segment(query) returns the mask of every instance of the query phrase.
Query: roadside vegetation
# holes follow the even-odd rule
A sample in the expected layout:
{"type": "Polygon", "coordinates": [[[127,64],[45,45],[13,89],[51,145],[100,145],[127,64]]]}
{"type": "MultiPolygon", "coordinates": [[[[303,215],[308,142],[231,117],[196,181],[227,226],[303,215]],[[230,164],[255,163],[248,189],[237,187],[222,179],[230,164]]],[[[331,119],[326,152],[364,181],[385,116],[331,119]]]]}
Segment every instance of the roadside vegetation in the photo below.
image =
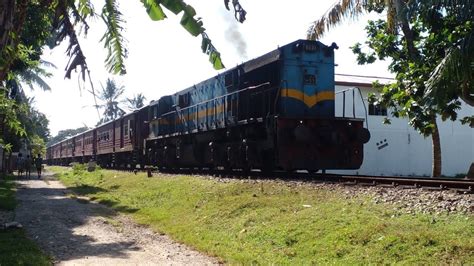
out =
{"type": "Polygon", "coordinates": [[[121,212],[132,214],[137,222],[151,226],[155,230],[169,235],[176,240],[211,255],[216,256],[229,263],[258,264],[314,264],[325,263],[348,264],[375,263],[474,264],[474,217],[470,215],[439,215],[435,216],[420,214],[413,215],[403,214],[389,205],[375,204],[368,198],[361,197],[349,199],[337,192],[305,185],[298,186],[280,182],[249,182],[242,180],[221,181],[209,178],[172,175],[156,175],[149,179],[144,172],[137,174],[105,170],[88,173],[82,165],[72,169],[56,167],[49,168],[57,173],[60,180],[77,193],[107,205],[121,212]]]}
{"type": "MultiPolygon", "coordinates": [[[[50,258],[42,253],[40,249],[27,237],[23,229],[13,229],[1,230],[0,228],[0,265],[52,265],[50,258]]],[[[13,211],[16,205],[15,198],[14,184],[11,181],[11,177],[7,177],[6,180],[0,180],[0,215],[6,211],[13,211]]]]}

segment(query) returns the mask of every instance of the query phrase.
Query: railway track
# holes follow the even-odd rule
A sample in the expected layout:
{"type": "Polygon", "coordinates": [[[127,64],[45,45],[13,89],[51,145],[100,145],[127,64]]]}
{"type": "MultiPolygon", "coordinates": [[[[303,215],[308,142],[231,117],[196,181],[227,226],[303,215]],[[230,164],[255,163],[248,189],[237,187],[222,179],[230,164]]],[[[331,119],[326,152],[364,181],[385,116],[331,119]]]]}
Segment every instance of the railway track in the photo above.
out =
{"type": "Polygon", "coordinates": [[[167,170],[155,171],[155,173],[181,174],[196,175],[210,175],[220,177],[243,179],[273,179],[294,180],[310,182],[320,182],[341,183],[345,185],[375,186],[396,187],[410,189],[443,190],[454,190],[459,193],[474,194],[474,180],[466,179],[441,178],[421,177],[385,176],[350,175],[330,174],[325,173],[283,172],[264,173],[257,171],[244,172],[242,171],[229,171],[209,170],[187,169],[181,169],[177,170],[167,170]]]}

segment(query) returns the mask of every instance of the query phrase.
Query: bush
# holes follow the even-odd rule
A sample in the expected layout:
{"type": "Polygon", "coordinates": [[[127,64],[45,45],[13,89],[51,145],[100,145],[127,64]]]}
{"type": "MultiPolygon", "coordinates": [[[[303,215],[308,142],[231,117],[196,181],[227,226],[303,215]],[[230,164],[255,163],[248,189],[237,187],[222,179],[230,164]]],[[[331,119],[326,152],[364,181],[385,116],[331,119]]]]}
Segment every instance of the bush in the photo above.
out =
{"type": "Polygon", "coordinates": [[[75,175],[79,175],[86,171],[87,170],[87,166],[84,164],[77,163],[73,163],[72,166],[74,176],[75,175]]]}

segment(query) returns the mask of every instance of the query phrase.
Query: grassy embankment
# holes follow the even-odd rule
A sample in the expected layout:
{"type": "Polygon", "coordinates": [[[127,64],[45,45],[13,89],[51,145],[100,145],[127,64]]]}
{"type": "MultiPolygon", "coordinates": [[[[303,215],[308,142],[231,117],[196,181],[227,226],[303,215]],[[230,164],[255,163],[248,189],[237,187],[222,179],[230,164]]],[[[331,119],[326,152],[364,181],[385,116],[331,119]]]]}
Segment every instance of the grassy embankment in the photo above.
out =
{"type": "MultiPolygon", "coordinates": [[[[0,265],[50,265],[52,264],[49,257],[43,254],[40,250],[25,234],[24,230],[20,229],[9,229],[7,230],[0,230],[0,265]]],[[[15,196],[15,187],[11,180],[11,177],[7,177],[7,180],[0,180],[0,211],[13,211],[16,205],[15,196]]]]}
{"type": "Polygon", "coordinates": [[[338,192],[306,186],[295,187],[276,182],[267,182],[258,184],[235,180],[226,183],[198,177],[159,175],[148,179],[144,173],[137,174],[102,170],[90,173],[62,168],[53,168],[63,182],[78,193],[108,205],[120,211],[132,213],[136,220],[206,253],[216,256],[229,263],[290,264],[317,264],[321,263],[352,264],[380,263],[435,264],[474,264],[474,217],[461,215],[442,215],[438,216],[401,214],[391,206],[372,203],[370,199],[362,197],[348,200],[338,192]]]}

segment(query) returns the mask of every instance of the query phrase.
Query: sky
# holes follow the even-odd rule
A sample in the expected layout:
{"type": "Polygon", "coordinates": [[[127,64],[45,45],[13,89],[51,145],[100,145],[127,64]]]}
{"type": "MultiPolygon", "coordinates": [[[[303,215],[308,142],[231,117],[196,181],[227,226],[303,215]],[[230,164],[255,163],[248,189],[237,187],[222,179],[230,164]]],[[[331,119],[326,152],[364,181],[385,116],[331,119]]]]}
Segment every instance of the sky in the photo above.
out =
{"type": "MultiPolygon", "coordinates": [[[[176,15],[166,11],[168,19],[157,22],[150,19],[140,1],[120,0],[118,4],[126,22],[123,35],[127,41],[128,57],[125,62],[128,74],[121,76],[110,75],[105,68],[104,63],[107,52],[100,40],[105,30],[102,20],[98,18],[90,22],[90,29],[87,36],[81,36],[80,43],[87,61],[96,90],[106,83],[107,78],[114,78],[118,84],[125,87],[124,99],[138,93],[144,94],[147,102],[158,99],[162,96],[172,94],[218,74],[201,50],[201,37],[192,37],[179,23],[182,14],[176,15]]],[[[185,1],[196,9],[197,17],[202,17],[207,33],[220,53],[225,65],[230,68],[298,39],[305,39],[307,30],[311,22],[322,16],[333,4],[336,0],[300,0],[291,2],[278,0],[240,0],[241,5],[247,10],[247,19],[242,25],[233,19],[233,12],[226,11],[223,1],[207,1],[189,0],[185,1]]],[[[53,90],[45,92],[38,89],[26,93],[36,98],[35,107],[46,115],[50,122],[50,129],[53,136],[60,130],[76,128],[86,125],[92,128],[99,119],[89,85],[84,83],[76,72],[71,79],[64,79],[65,69],[68,59],[65,53],[68,42],[65,42],[52,50],[45,48],[42,59],[55,64],[58,69],[48,69],[54,75],[46,80],[53,90]]],[[[377,15],[367,15],[356,21],[348,20],[339,26],[329,31],[320,41],[328,45],[335,41],[340,48],[336,51],[336,73],[388,77],[387,62],[380,62],[367,66],[359,66],[349,47],[358,42],[364,43],[366,37],[364,29],[367,19],[376,19],[377,15]]],[[[96,11],[100,11],[104,0],[93,1],[96,11]]]]}

